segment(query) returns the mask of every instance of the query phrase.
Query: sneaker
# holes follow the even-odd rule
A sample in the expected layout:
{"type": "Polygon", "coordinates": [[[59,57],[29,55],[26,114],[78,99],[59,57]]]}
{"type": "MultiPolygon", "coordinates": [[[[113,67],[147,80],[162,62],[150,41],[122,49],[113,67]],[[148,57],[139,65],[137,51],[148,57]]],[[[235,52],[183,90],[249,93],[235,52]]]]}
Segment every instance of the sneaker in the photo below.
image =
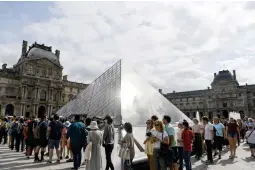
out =
{"type": "Polygon", "coordinates": [[[213,161],[211,161],[207,160],[206,163],[208,165],[213,163],[213,161]]]}
{"type": "Polygon", "coordinates": [[[40,162],[38,159],[36,159],[35,158],[34,163],[40,162]]]}
{"type": "Polygon", "coordinates": [[[65,159],[69,159],[69,156],[66,156],[65,159]]]}
{"type": "Polygon", "coordinates": [[[216,157],[218,154],[216,151],[213,156],[214,157],[216,157]]]}
{"type": "Polygon", "coordinates": [[[66,161],[67,162],[73,162],[73,158],[72,160],[71,158],[66,161]]]}

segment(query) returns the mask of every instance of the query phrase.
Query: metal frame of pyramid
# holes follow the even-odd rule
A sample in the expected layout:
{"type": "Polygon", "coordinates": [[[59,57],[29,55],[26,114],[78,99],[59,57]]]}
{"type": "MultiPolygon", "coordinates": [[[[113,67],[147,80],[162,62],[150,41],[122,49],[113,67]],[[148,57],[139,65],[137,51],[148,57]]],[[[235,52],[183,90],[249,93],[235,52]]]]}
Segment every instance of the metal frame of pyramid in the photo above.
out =
{"type": "Polygon", "coordinates": [[[83,115],[87,115],[87,117],[91,117],[103,118],[107,115],[114,117],[114,124],[118,126],[125,122],[130,122],[136,126],[144,125],[144,122],[153,115],[160,117],[164,115],[171,115],[173,123],[184,119],[190,122],[192,121],[169,101],[147,82],[142,79],[126,62],[123,66],[123,61],[120,60],[111,67],[95,80],[84,90],[73,99],[56,112],[57,114],[62,116],[69,117],[76,114],[83,115]]]}
{"type": "Polygon", "coordinates": [[[120,102],[116,100],[118,100],[120,94],[121,82],[121,59],[96,79],[84,90],[80,93],[72,100],[65,105],[59,110],[58,109],[57,114],[62,116],[69,117],[76,114],[82,115],[86,115],[89,117],[102,117],[107,114],[116,117],[114,114],[119,113],[120,116],[121,109],[120,102]]]}

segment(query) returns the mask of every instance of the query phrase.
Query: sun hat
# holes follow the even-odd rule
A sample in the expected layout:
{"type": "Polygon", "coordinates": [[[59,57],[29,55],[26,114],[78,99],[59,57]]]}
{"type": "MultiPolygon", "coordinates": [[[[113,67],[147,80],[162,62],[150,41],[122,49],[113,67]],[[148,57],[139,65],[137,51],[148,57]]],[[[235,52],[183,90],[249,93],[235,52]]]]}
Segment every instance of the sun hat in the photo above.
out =
{"type": "Polygon", "coordinates": [[[64,124],[65,127],[68,127],[72,124],[68,121],[66,121],[64,124]]]}
{"type": "Polygon", "coordinates": [[[90,125],[87,127],[92,130],[96,130],[99,129],[96,121],[92,121],[90,125]]]}

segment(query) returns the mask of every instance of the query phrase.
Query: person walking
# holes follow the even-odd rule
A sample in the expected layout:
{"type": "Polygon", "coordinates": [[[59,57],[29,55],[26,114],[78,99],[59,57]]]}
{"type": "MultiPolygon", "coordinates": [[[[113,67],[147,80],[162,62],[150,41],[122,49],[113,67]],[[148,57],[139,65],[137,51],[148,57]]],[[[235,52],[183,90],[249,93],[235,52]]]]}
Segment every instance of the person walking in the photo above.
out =
{"type": "Polygon", "coordinates": [[[183,147],[184,152],[183,153],[185,164],[186,170],[192,170],[192,165],[190,160],[192,149],[192,143],[194,136],[192,131],[190,130],[188,122],[184,121],[186,122],[183,122],[184,131],[183,129],[182,133],[182,137],[183,147]]]}
{"type": "Polygon", "coordinates": [[[87,134],[86,128],[84,123],[81,122],[80,117],[79,115],[75,115],[74,122],[69,126],[66,137],[67,140],[70,136],[70,142],[71,150],[73,154],[73,166],[75,166],[71,169],[77,170],[80,167],[81,163],[82,156],[81,152],[82,148],[87,141],[85,141],[87,134]]]}
{"type": "Polygon", "coordinates": [[[48,144],[47,129],[48,126],[46,121],[46,117],[43,115],[44,116],[41,116],[39,124],[38,122],[39,134],[39,144],[36,148],[36,152],[35,153],[37,156],[37,161],[44,161],[44,156],[46,148],[48,144]],[[41,150],[41,159],[39,159],[38,153],[39,155],[39,150],[41,150]]]}
{"type": "Polygon", "coordinates": [[[88,133],[88,145],[91,141],[92,145],[91,156],[90,160],[87,160],[86,170],[101,170],[102,166],[101,148],[102,142],[103,137],[101,131],[99,129],[96,121],[92,121],[90,125],[90,126],[87,127],[91,130],[88,133]]]}
{"type": "Polygon", "coordinates": [[[204,129],[204,137],[206,146],[207,154],[207,159],[206,164],[210,164],[213,163],[212,151],[214,139],[213,140],[214,136],[214,131],[213,126],[209,121],[208,116],[207,118],[206,116],[202,118],[204,126],[205,126],[204,129]]]}
{"type": "Polygon", "coordinates": [[[23,118],[20,118],[18,123],[17,134],[16,139],[16,143],[15,148],[18,153],[20,149],[21,146],[21,152],[23,152],[24,148],[24,132],[23,134],[24,130],[24,122],[23,118]]]}
{"type": "MultiPolygon", "coordinates": [[[[213,124],[215,131],[215,138],[214,140],[216,149],[215,147],[215,149],[219,151],[218,155],[219,157],[217,158],[221,159],[221,154],[224,141],[224,138],[226,138],[225,131],[225,126],[221,123],[219,118],[217,117],[215,117],[214,120],[214,126],[213,124]]],[[[218,152],[215,151],[215,153],[216,153],[218,152]]],[[[216,154],[214,156],[215,158],[216,154]]]]}
{"type": "Polygon", "coordinates": [[[238,135],[240,136],[240,133],[238,125],[233,118],[230,118],[230,120],[226,129],[228,136],[229,143],[230,147],[230,155],[229,157],[230,159],[234,159],[236,156],[236,151],[238,139],[237,141],[238,135]]]}
{"type": "Polygon", "coordinates": [[[145,146],[145,152],[147,156],[148,160],[149,169],[152,170],[156,169],[155,168],[155,161],[153,159],[153,149],[152,134],[154,130],[155,132],[154,124],[153,120],[150,119],[146,121],[147,130],[146,133],[146,138],[144,142],[145,146]]]}
{"type": "Polygon", "coordinates": [[[163,119],[162,121],[165,127],[164,130],[168,135],[169,139],[169,148],[171,148],[172,149],[174,154],[173,158],[174,159],[170,161],[173,163],[169,166],[170,170],[174,170],[177,169],[177,158],[176,160],[178,153],[178,151],[176,146],[175,131],[174,127],[170,124],[171,122],[171,117],[167,115],[165,115],[164,117],[163,115],[163,119]]]}
{"type": "Polygon", "coordinates": [[[246,138],[248,145],[249,143],[251,153],[251,157],[254,158],[255,158],[255,132],[252,124],[249,124],[248,126],[248,130],[245,135],[245,140],[246,138]]]}
{"type": "Polygon", "coordinates": [[[114,170],[114,165],[113,165],[111,157],[113,149],[114,149],[115,133],[113,122],[113,120],[110,116],[106,116],[105,118],[106,122],[105,129],[104,127],[103,140],[103,145],[105,149],[106,162],[106,166],[105,170],[109,170],[109,167],[112,170],[114,170]]]}
{"type": "Polygon", "coordinates": [[[192,129],[194,136],[194,140],[193,144],[195,153],[195,157],[198,161],[201,157],[203,152],[203,144],[201,131],[202,131],[201,129],[203,128],[201,124],[199,124],[199,121],[195,118],[193,119],[194,125],[193,124],[192,129]]]}
{"type": "Polygon", "coordinates": [[[54,148],[56,149],[57,159],[56,163],[60,163],[60,153],[59,148],[60,142],[63,126],[63,124],[59,121],[59,117],[56,113],[53,117],[53,121],[51,121],[48,128],[49,140],[49,145],[48,145],[50,150],[49,151],[49,159],[48,163],[52,163],[53,152],[54,148]]]}
{"type": "MultiPolygon", "coordinates": [[[[155,164],[155,170],[167,170],[167,165],[166,156],[163,152],[162,154],[160,147],[162,142],[163,143],[168,145],[169,143],[169,139],[168,135],[164,130],[163,124],[162,122],[157,120],[156,122],[155,120],[155,131],[152,133],[154,145],[154,149],[153,153],[155,164]]],[[[172,160],[167,160],[171,163],[172,160]]]]}
{"type": "Polygon", "coordinates": [[[183,122],[180,121],[178,124],[177,139],[178,156],[178,158],[177,156],[179,163],[179,170],[183,170],[183,152],[184,152],[183,148],[184,150],[183,146],[182,133],[184,129],[183,122]]]}
{"type": "Polygon", "coordinates": [[[13,118],[13,122],[12,122],[11,126],[10,130],[11,128],[11,134],[10,132],[11,138],[11,150],[13,150],[16,142],[17,142],[18,127],[18,123],[17,118],[13,118]]]}

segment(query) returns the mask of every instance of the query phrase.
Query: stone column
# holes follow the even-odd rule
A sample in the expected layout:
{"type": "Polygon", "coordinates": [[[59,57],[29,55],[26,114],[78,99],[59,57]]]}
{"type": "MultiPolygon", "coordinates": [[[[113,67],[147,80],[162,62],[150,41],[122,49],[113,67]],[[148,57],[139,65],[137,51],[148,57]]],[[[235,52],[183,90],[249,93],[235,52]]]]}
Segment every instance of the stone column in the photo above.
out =
{"type": "Polygon", "coordinates": [[[23,104],[21,102],[20,109],[20,113],[22,117],[23,114],[23,104]]]}
{"type": "Polygon", "coordinates": [[[22,116],[24,116],[26,112],[26,106],[27,105],[23,104],[22,116]]]}
{"type": "Polygon", "coordinates": [[[39,88],[37,88],[37,98],[39,101],[40,97],[39,92],[39,88]]]}
{"type": "Polygon", "coordinates": [[[2,111],[1,115],[4,116],[5,116],[5,111],[6,107],[5,104],[0,105],[2,106],[2,111]]]}
{"type": "Polygon", "coordinates": [[[35,108],[35,112],[33,114],[34,116],[38,116],[38,105],[36,103],[35,108]]]}

